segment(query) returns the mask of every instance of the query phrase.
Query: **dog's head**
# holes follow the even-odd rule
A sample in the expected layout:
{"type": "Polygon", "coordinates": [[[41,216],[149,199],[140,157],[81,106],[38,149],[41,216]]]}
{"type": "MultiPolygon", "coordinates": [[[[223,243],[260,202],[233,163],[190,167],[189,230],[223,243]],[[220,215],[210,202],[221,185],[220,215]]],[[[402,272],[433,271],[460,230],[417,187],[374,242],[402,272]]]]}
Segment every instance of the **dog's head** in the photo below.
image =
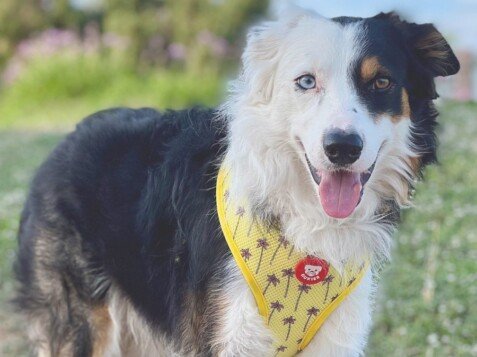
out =
{"type": "Polygon", "coordinates": [[[435,160],[435,145],[434,128],[436,115],[431,101],[437,97],[434,84],[434,77],[455,74],[459,69],[459,63],[445,39],[432,24],[419,25],[402,21],[395,13],[377,15],[371,18],[343,18],[327,19],[313,13],[301,12],[275,22],[267,23],[251,31],[243,58],[244,66],[241,82],[241,98],[246,101],[250,110],[261,113],[261,119],[248,127],[258,139],[270,146],[285,146],[299,158],[301,169],[307,171],[308,181],[305,185],[312,185],[326,214],[334,218],[345,218],[351,216],[368,190],[378,196],[394,200],[400,205],[407,204],[409,183],[418,176],[422,166],[435,160]]]}

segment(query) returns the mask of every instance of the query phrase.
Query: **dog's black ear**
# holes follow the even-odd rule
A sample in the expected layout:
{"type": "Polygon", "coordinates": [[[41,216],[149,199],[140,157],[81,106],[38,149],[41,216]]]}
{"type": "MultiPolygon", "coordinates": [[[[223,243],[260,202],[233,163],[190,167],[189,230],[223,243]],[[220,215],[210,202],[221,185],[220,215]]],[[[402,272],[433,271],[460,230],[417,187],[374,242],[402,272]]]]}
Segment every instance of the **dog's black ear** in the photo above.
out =
{"type": "Polygon", "coordinates": [[[460,67],[459,62],[451,48],[441,33],[437,30],[433,24],[423,24],[409,23],[400,19],[399,15],[393,11],[389,13],[380,13],[376,18],[388,20],[398,29],[404,34],[407,43],[410,49],[425,69],[428,70],[433,77],[442,76],[447,76],[455,74],[459,71],[460,67]]]}
{"type": "Polygon", "coordinates": [[[424,66],[430,70],[434,77],[439,76],[447,76],[455,74],[459,71],[460,65],[458,60],[448,43],[439,31],[431,24],[408,24],[410,36],[410,43],[415,52],[415,53],[424,66]]]}
{"type": "Polygon", "coordinates": [[[409,23],[400,19],[399,15],[394,12],[389,13],[380,13],[374,18],[390,22],[401,34],[411,57],[410,80],[412,84],[414,94],[420,98],[429,99],[436,99],[438,95],[435,87],[434,78],[440,76],[447,76],[452,75],[458,72],[460,68],[459,62],[448,43],[439,31],[431,24],[421,24],[409,23]]]}

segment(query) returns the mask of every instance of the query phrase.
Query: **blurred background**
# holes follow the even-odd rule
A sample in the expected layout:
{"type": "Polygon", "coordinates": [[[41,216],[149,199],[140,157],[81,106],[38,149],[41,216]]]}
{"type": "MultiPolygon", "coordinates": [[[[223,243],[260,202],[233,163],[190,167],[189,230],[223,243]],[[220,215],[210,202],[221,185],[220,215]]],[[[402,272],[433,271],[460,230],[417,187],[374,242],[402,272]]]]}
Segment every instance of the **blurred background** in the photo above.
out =
{"type": "MultiPolygon", "coordinates": [[[[287,1],[223,0],[0,0],[0,356],[28,356],[23,323],[7,304],[14,290],[11,268],[15,252],[19,212],[26,195],[28,184],[35,169],[59,140],[84,116],[106,107],[117,106],[176,108],[195,104],[216,105],[223,99],[227,80],[236,75],[246,28],[260,19],[272,16],[287,1]]],[[[440,164],[426,170],[426,181],[418,185],[415,208],[405,213],[396,241],[393,263],[383,269],[378,290],[378,301],[374,325],[367,352],[367,356],[477,356],[477,139],[477,40],[477,0],[382,0],[378,2],[369,0],[296,0],[301,6],[314,9],[326,16],[370,16],[382,11],[396,10],[409,20],[420,22],[433,22],[445,34],[461,61],[462,69],[457,76],[438,80],[440,119],[440,164]]]]}

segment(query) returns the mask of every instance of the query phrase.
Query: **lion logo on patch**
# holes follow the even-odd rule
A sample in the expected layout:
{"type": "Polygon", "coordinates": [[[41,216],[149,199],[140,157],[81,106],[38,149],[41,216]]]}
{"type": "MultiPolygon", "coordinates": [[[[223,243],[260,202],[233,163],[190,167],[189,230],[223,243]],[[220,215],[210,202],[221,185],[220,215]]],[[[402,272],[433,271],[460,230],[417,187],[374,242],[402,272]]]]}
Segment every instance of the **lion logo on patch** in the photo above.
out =
{"type": "Polygon", "coordinates": [[[314,277],[318,275],[321,271],[323,269],[322,266],[312,265],[305,265],[304,270],[305,274],[310,277],[314,277]]]}

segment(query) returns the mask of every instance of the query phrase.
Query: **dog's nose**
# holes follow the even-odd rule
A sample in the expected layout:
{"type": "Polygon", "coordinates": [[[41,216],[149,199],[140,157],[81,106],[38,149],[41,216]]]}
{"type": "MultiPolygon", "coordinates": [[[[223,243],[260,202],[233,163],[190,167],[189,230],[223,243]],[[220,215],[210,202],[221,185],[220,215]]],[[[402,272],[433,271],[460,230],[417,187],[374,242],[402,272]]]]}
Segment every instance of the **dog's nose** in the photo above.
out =
{"type": "Polygon", "coordinates": [[[363,142],[361,138],[357,133],[340,130],[333,130],[325,134],[323,145],[324,147],[325,153],[331,162],[338,165],[352,164],[359,158],[363,147],[363,142]]]}

